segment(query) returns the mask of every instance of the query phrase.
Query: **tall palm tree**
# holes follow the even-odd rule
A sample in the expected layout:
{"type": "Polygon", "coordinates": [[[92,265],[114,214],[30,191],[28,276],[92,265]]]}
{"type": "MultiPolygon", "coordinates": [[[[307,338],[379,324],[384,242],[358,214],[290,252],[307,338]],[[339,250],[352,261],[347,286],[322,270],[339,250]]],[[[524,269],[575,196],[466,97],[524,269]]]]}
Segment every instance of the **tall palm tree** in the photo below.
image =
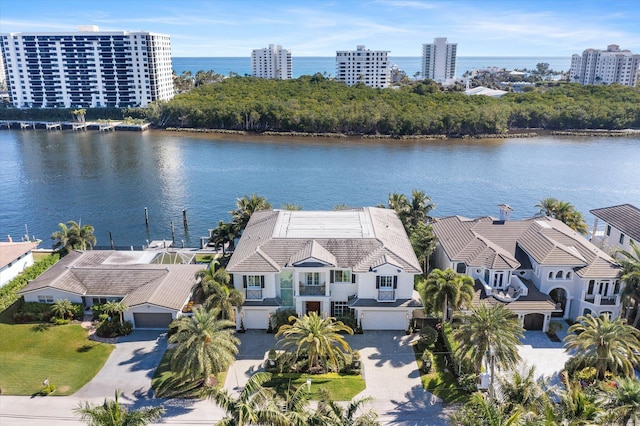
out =
{"type": "Polygon", "coordinates": [[[538,201],[540,202],[534,206],[539,209],[539,214],[543,214],[551,217],[554,215],[558,201],[556,198],[548,197],[538,201]]]}
{"type": "Polygon", "coordinates": [[[314,417],[309,423],[314,424],[313,420],[316,420],[318,424],[325,426],[377,426],[381,424],[378,420],[378,414],[372,409],[364,411],[363,405],[373,403],[373,397],[367,397],[350,400],[346,405],[337,403],[330,398],[327,392],[323,392],[314,417]],[[359,411],[363,413],[358,415],[359,411]]]}
{"type": "Polygon", "coordinates": [[[220,220],[217,227],[211,231],[209,242],[214,246],[216,250],[221,246],[224,256],[226,253],[226,249],[233,250],[234,248],[234,241],[237,236],[237,232],[233,223],[226,223],[220,220]]]}
{"type": "Polygon", "coordinates": [[[274,337],[284,337],[280,342],[283,348],[295,347],[298,356],[303,349],[307,349],[308,355],[308,369],[318,365],[321,359],[328,361],[329,365],[336,367],[338,358],[344,358],[345,353],[351,353],[351,348],[339,332],[343,331],[353,335],[353,330],[348,326],[332,317],[322,318],[315,312],[311,312],[301,318],[290,316],[288,320],[291,324],[283,324],[274,337]]]}
{"type": "Polygon", "coordinates": [[[143,426],[155,421],[160,420],[165,411],[163,406],[141,408],[136,410],[130,410],[119,404],[119,396],[120,392],[116,389],[114,401],[105,399],[103,404],[94,406],[88,402],[80,403],[79,407],[73,411],[80,415],[82,420],[89,426],[143,426]]]}
{"type": "Polygon", "coordinates": [[[513,410],[517,408],[523,413],[528,413],[536,416],[543,412],[548,399],[546,390],[539,381],[535,379],[535,367],[533,366],[521,371],[515,369],[510,376],[502,376],[498,377],[501,395],[503,400],[509,411],[513,410]]]}
{"type": "Polygon", "coordinates": [[[220,287],[229,286],[231,278],[224,268],[218,268],[219,262],[214,259],[210,263],[208,268],[205,268],[196,272],[195,277],[199,282],[197,285],[202,291],[204,298],[207,298],[213,294],[220,287]]]}
{"type": "Polygon", "coordinates": [[[52,314],[56,317],[61,319],[65,319],[69,317],[74,311],[72,303],[67,299],[58,299],[52,304],[50,309],[52,314]]]}
{"type": "Polygon", "coordinates": [[[618,318],[611,320],[608,313],[598,317],[594,317],[590,315],[578,317],[576,323],[569,327],[567,336],[563,339],[566,352],[573,352],[573,356],[581,366],[596,368],[598,379],[603,379],[607,370],[617,376],[622,374],[630,378],[633,374],[633,368],[640,360],[636,354],[640,352],[640,331],[626,324],[625,320],[618,318]]]}
{"type": "Polygon", "coordinates": [[[453,335],[456,340],[460,342],[456,355],[463,359],[467,359],[472,362],[479,375],[483,362],[488,371],[492,361],[498,369],[508,369],[514,367],[521,359],[517,349],[523,336],[523,329],[516,315],[502,304],[490,306],[483,303],[471,309],[471,313],[460,315],[460,325],[454,330],[453,335]]]}
{"type": "Polygon", "coordinates": [[[253,213],[262,210],[268,210],[272,208],[272,206],[265,197],[261,197],[254,193],[250,196],[246,195],[243,197],[237,199],[237,208],[230,212],[232,217],[235,229],[242,233],[253,213]]]}
{"type": "Polygon", "coordinates": [[[409,202],[404,194],[397,193],[393,193],[388,195],[388,207],[396,212],[401,221],[406,229],[407,225],[406,226],[409,215],[410,211],[410,207],[409,202]]]}
{"type": "Polygon", "coordinates": [[[81,226],[77,223],[73,221],[69,221],[68,223],[70,231],[74,236],[74,248],[82,250],[91,250],[95,246],[96,242],[96,238],[94,234],[94,227],[86,224],[81,226]]]}
{"type": "Polygon", "coordinates": [[[551,197],[542,199],[538,204],[534,205],[539,209],[539,213],[559,220],[564,223],[572,229],[586,236],[588,230],[587,225],[582,214],[576,210],[574,206],[571,203],[562,201],[551,197]]]}
{"type": "Polygon", "coordinates": [[[242,293],[236,289],[225,286],[217,286],[211,295],[207,299],[205,303],[208,309],[217,309],[222,315],[222,319],[229,319],[233,320],[234,312],[234,307],[240,308],[244,302],[244,297],[242,293]]]}
{"type": "Polygon", "coordinates": [[[409,203],[409,210],[408,221],[409,229],[412,230],[419,224],[424,223],[430,219],[429,213],[435,208],[435,204],[432,201],[431,197],[428,196],[422,191],[415,189],[412,192],[412,197],[409,203]]]}
{"type": "Polygon", "coordinates": [[[619,277],[624,283],[624,287],[621,294],[624,305],[629,305],[632,303],[636,306],[637,310],[636,316],[633,322],[633,326],[637,327],[640,320],[640,307],[637,306],[640,304],[640,247],[634,241],[630,241],[631,250],[626,250],[620,249],[616,251],[616,256],[622,267],[619,273],[619,277]]]}
{"type": "Polygon", "coordinates": [[[449,306],[454,310],[458,309],[462,306],[468,305],[472,301],[474,293],[474,282],[472,278],[466,275],[457,273],[451,269],[441,270],[436,268],[428,275],[425,283],[420,292],[425,304],[434,310],[441,307],[442,311],[442,322],[447,321],[447,315],[449,306]]]}
{"type": "Polygon", "coordinates": [[[71,239],[71,235],[68,228],[66,224],[62,223],[58,223],[59,230],[51,233],[51,239],[54,240],[52,247],[55,250],[60,250],[65,253],[70,252],[73,248],[73,244],[71,239]]]}
{"type": "Polygon", "coordinates": [[[178,343],[171,358],[171,370],[178,373],[191,380],[203,379],[206,384],[210,376],[225,370],[235,359],[240,341],[234,334],[235,323],[227,320],[217,320],[220,311],[195,308],[191,317],[181,317],[175,321],[176,333],[169,338],[169,343],[178,343]]]}
{"type": "Polygon", "coordinates": [[[438,241],[431,226],[425,223],[421,223],[414,227],[410,237],[410,242],[417,257],[423,266],[423,273],[425,277],[427,277],[429,268],[429,259],[435,250],[438,241]]]}
{"type": "Polygon", "coordinates": [[[630,424],[634,426],[640,424],[640,381],[633,378],[616,380],[617,385],[609,390],[605,398],[605,406],[608,410],[609,416],[612,424],[628,425],[630,424]]]}
{"type": "Polygon", "coordinates": [[[289,426],[289,420],[276,403],[274,390],[263,387],[263,384],[269,381],[272,377],[270,373],[262,372],[258,372],[251,377],[236,398],[228,390],[221,388],[212,388],[210,391],[210,398],[221,408],[226,412],[227,416],[215,424],[218,426],[239,426],[265,424],[276,426],[289,426]]]}

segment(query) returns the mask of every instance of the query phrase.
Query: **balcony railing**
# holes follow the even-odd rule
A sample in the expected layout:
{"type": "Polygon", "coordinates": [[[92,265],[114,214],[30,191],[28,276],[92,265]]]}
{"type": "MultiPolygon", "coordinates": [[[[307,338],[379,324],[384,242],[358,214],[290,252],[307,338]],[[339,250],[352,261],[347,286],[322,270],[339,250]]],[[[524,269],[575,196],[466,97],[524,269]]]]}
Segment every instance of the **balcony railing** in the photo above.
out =
{"type": "Polygon", "coordinates": [[[378,293],[378,301],[395,301],[395,290],[379,290],[378,293]]]}
{"type": "Polygon", "coordinates": [[[324,283],[317,285],[305,285],[301,282],[299,282],[299,292],[300,296],[326,296],[326,284],[324,283]]]}
{"type": "Polygon", "coordinates": [[[607,297],[603,297],[602,296],[600,305],[616,305],[617,299],[617,297],[615,296],[611,296],[607,297]]]}
{"type": "Polygon", "coordinates": [[[585,302],[590,303],[595,305],[608,306],[612,306],[617,305],[621,303],[620,295],[602,296],[598,294],[588,294],[585,292],[583,292],[583,298],[582,298],[585,302]]]}
{"type": "Polygon", "coordinates": [[[246,292],[245,296],[245,300],[261,300],[263,299],[262,294],[262,289],[247,289],[246,292]]]}

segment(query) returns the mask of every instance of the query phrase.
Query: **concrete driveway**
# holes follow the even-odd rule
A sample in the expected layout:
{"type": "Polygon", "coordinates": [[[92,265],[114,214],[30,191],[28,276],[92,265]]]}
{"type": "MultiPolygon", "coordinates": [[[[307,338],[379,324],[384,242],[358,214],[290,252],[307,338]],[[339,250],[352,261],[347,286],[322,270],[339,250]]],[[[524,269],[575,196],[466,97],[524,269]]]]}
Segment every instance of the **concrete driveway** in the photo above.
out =
{"type": "MultiPolygon", "coordinates": [[[[447,413],[454,407],[446,407],[438,398],[423,390],[413,351],[410,345],[411,341],[416,335],[406,336],[400,331],[368,331],[361,335],[345,336],[352,349],[360,351],[363,367],[363,374],[366,381],[366,389],[356,397],[372,397],[373,401],[369,406],[379,414],[383,425],[446,425],[447,413]]],[[[256,331],[249,331],[238,335],[242,341],[237,360],[230,369],[224,387],[234,392],[240,389],[255,372],[263,370],[267,352],[276,345],[276,340],[272,334],[256,331]]]]}
{"type": "Polygon", "coordinates": [[[112,398],[116,389],[120,389],[122,401],[126,402],[150,399],[152,395],[151,386],[151,379],[167,347],[166,334],[161,331],[134,330],[130,335],[118,338],[115,348],[98,374],[88,383],[74,394],[75,397],[88,399],[97,398],[112,398]]]}
{"type": "Polygon", "coordinates": [[[524,337],[521,341],[522,345],[518,348],[522,361],[521,369],[527,366],[535,366],[536,370],[536,377],[549,379],[552,384],[558,381],[558,373],[563,370],[566,362],[569,358],[569,354],[564,351],[562,340],[565,337],[568,326],[565,321],[557,321],[563,328],[556,333],[561,342],[555,342],[551,341],[547,334],[541,331],[525,331],[524,337]]]}

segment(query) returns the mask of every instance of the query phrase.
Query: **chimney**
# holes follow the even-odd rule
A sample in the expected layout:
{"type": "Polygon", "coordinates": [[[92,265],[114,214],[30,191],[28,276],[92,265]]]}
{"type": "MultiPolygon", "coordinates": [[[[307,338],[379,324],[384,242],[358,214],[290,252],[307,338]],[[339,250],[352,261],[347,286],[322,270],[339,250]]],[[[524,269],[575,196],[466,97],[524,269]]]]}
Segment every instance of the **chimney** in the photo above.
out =
{"type": "Polygon", "coordinates": [[[505,221],[510,220],[510,215],[513,210],[508,204],[499,204],[498,206],[500,210],[500,221],[505,221]]]}

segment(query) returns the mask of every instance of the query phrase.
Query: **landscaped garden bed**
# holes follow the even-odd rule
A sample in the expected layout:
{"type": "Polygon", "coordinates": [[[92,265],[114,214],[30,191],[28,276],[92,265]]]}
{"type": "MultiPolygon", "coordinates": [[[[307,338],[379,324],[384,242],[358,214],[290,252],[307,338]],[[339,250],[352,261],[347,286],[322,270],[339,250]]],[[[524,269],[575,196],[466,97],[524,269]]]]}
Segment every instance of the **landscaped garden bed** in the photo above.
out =
{"type": "Polygon", "coordinates": [[[309,399],[314,400],[318,400],[322,397],[320,389],[328,391],[334,401],[349,401],[365,389],[366,383],[360,374],[356,375],[335,373],[315,374],[281,373],[277,374],[273,374],[272,379],[264,384],[265,387],[273,387],[279,395],[285,396],[287,391],[296,388],[307,386],[307,380],[310,380],[310,394],[309,399]]]}

